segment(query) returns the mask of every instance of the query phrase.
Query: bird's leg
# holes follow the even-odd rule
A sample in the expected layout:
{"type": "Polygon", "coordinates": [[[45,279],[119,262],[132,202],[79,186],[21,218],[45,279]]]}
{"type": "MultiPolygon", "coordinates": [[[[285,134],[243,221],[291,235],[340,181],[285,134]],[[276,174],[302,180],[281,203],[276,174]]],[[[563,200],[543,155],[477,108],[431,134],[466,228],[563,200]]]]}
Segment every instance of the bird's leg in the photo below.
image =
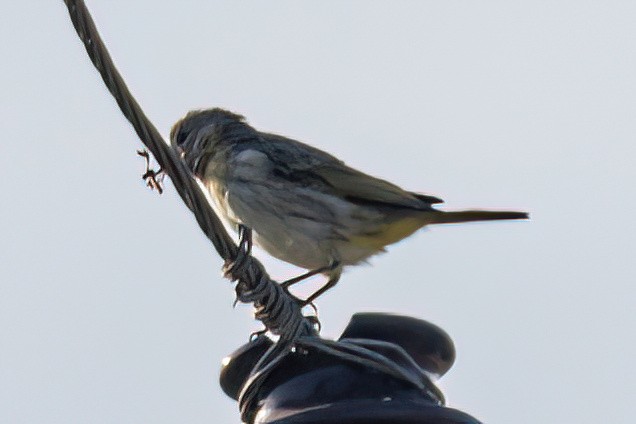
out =
{"type": "Polygon", "coordinates": [[[291,286],[297,283],[315,275],[328,271],[332,269],[331,265],[327,265],[329,266],[322,267],[305,273],[293,278],[287,280],[279,284],[285,289],[287,289],[291,286]]]}
{"type": "MultiPolygon", "coordinates": [[[[340,262],[334,260],[329,265],[313,270],[301,275],[285,281],[281,283],[282,288],[289,293],[288,288],[292,285],[317,274],[323,273],[334,270],[340,267],[340,262]]],[[[335,276],[330,277],[327,283],[301,303],[304,306],[311,305],[314,300],[336,284],[340,277],[340,272],[335,276]]]]}
{"type": "Polygon", "coordinates": [[[314,301],[328,290],[336,285],[340,278],[340,274],[329,278],[326,284],[319,289],[311,295],[304,301],[304,306],[308,305],[313,304],[314,301]]]}

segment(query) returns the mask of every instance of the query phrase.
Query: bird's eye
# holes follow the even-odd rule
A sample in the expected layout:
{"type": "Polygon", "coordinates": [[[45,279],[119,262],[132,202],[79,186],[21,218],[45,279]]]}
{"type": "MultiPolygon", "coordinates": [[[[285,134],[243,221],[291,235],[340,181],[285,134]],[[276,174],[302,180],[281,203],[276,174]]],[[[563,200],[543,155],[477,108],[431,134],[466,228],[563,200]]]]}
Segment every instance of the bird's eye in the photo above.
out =
{"type": "Polygon", "coordinates": [[[185,131],[181,129],[177,132],[176,142],[178,146],[182,145],[185,141],[188,135],[189,134],[185,131]]]}

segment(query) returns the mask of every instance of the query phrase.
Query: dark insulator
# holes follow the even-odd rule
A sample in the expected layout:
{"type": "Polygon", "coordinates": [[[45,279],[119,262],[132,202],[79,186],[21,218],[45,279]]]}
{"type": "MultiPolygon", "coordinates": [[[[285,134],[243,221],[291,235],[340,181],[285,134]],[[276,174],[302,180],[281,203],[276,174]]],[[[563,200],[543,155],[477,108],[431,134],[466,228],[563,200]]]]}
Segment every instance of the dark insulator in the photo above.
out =
{"type": "Polygon", "coordinates": [[[451,338],[444,330],[429,322],[411,317],[379,313],[358,313],[353,316],[339,340],[355,338],[379,340],[394,343],[405,349],[420,367],[439,378],[445,374],[453,365],[455,358],[455,349],[451,338]]]}
{"type": "MultiPolygon", "coordinates": [[[[429,380],[426,385],[435,389],[425,393],[406,381],[313,349],[298,349],[285,357],[258,388],[258,395],[249,414],[255,424],[330,424],[479,424],[478,420],[460,411],[443,406],[439,401],[441,393],[436,397],[437,390],[429,380]]],[[[415,318],[375,313],[355,314],[339,340],[373,346],[373,341],[385,342],[381,347],[374,350],[399,364],[415,376],[425,380],[443,375],[452,365],[455,355],[453,344],[449,336],[437,326],[415,318]],[[398,355],[393,355],[391,346],[397,351],[405,351],[414,361],[406,361],[398,355]]],[[[237,400],[242,387],[256,363],[273,343],[268,337],[261,336],[237,350],[225,360],[221,375],[221,386],[227,395],[237,400]]]]}

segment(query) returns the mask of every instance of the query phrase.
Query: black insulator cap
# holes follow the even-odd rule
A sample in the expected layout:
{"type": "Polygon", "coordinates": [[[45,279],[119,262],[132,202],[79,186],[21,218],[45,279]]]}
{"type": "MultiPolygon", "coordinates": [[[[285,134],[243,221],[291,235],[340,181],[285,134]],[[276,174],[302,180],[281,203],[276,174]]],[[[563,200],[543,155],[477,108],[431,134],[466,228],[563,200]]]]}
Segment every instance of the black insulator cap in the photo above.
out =
{"type": "Polygon", "coordinates": [[[234,400],[238,400],[240,390],[258,361],[272,345],[273,341],[264,335],[258,337],[254,340],[242,346],[230,355],[223,359],[220,377],[220,385],[225,394],[234,400]]]}
{"type": "MultiPolygon", "coordinates": [[[[370,349],[393,361],[405,371],[427,383],[428,391],[422,390],[393,376],[315,348],[298,348],[288,353],[267,375],[265,379],[251,389],[255,395],[252,401],[243,404],[245,418],[252,424],[481,424],[478,420],[460,411],[443,406],[443,396],[431,382],[429,376],[438,377],[447,372],[453,364],[455,352],[451,339],[442,329],[425,321],[408,317],[377,313],[360,313],[353,316],[339,341],[370,349]]],[[[260,336],[236,351],[224,360],[221,376],[221,385],[225,393],[233,399],[237,399],[254,366],[274,343],[267,336],[260,336]]]]}
{"type": "Polygon", "coordinates": [[[411,317],[380,313],[356,313],[351,319],[340,339],[369,339],[390,342],[402,347],[415,361],[421,368],[438,378],[445,374],[453,365],[455,358],[455,349],[451,338],[444,330],[429,322],[411,317]]]}

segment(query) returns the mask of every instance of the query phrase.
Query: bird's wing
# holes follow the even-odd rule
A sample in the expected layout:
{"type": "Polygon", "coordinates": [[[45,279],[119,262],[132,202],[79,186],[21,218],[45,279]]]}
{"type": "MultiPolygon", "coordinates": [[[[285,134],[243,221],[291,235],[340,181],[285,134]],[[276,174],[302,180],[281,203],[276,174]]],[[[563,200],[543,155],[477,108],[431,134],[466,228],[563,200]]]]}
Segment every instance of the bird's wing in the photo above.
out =
{"type": "Polygon", "coordinates": [[[333,189],[335,193],[352,201],[366,203],[379,203],[392,206],[397,206],[416,209],[429,209],[431,204],[440,202],[441,200],[431,196],[421,195],[408,192],[389,182],[366,174],[342,164],[336,167],[330,166],[325,166],[314,168],[313,172],[329,184],[333,189]]]}
{"type": "Polygon", "coordinates": [[[385,205],[419,209],[430,209],[430,205],[443,202],[439,198],[422,194],[408,192],[389,182],[366,174],[348,166],[338,159],[325,152],[297,141],[270,134],[260,134],[267,140],[262,146],[267,146],[269,158],[276,163],[276,170],[280,176],[302,183],[313,184],[317,181],[321,182],[322,189],[327,192],[359,203],[377,203],[385,205]]]}

